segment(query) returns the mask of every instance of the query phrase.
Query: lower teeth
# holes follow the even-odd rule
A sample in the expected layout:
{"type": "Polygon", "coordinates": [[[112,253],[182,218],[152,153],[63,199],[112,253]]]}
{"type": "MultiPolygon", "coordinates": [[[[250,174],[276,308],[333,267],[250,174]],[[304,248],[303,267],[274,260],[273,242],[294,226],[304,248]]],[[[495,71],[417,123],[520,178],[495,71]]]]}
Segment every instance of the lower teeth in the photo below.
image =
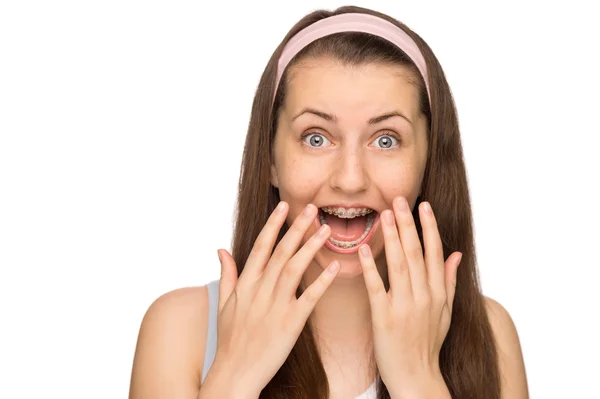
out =
{"type": "MultiPolygon", "coordinates": [[[[367,216],[366,230],[363,233],[357,240],[349,242],[337,240],[330,237],[328,240],[337,247],[342,248],[351,248],[356,246],[362,242],[366,237],[370,231],[372,227],[374,219],[374,214],[372,213],[367,216]]],[[[325,219],[321,216],[321,223],[326,225],[325,219]]]]}

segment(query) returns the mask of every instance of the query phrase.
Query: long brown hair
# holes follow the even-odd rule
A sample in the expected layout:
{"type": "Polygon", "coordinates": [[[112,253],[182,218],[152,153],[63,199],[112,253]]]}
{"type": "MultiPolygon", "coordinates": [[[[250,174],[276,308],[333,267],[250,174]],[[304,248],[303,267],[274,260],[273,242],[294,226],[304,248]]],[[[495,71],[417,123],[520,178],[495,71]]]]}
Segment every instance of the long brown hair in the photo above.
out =
{"type": "MultiPolygon", "coordinates": [[[[287,67],[287,72],[301,59],[324,56],[336,58],[349,65],[377,62],[398,65],[411,69],[421,92],[421,110],[428,120],[428,156],[420,199],[430,202],[435,212],[444,252],[444,260],[455,250],[463,254],[458,273],[451,325],[440,352],[440,370],[453,398],[466,399],[500,399],[500,381],[496,346],[486,311],[477,271],[470,199],[456,110],[453,98],[442,68],[429,46],[415,33],[402,23],[384,14],[360,7],[346,6],[332,11],[322,10],[314,11],[303,18],[291,29],[270,59],[262,75],[254,98],[242,161],[232,248],[232,254],[241,272],[259,233],[279,201],[278,190],[270,184],[271,151],[274,140],[278,112],[284,100],[287,82],[287,73],[282,77],[280,87],[274,100],[277,61],[287,41],[302,29],[321,19],[342,13],[357,12],[375,15],[392,22],[412,37],[419,47],[426,61],[431,93],[431,106],[428,101],[423,80],[417,69],[404,52],[381,38],[362,33],[348,32],[335,34],[315,41],[300,52],[287,67]]],[[[308,322],[285,363],[262,391],[260,398],[279,399],[304,399],[325,398],[329,396],[328,381],[308,322]]],[[[378,378],[378,399],[391,398],[384,383],[378,378]]],[[[418,211],[419,198],[413,212],[422,245],[423,241],[418,211]]],[[[286,232],[283,228],[279,238],[286,232]]]]}

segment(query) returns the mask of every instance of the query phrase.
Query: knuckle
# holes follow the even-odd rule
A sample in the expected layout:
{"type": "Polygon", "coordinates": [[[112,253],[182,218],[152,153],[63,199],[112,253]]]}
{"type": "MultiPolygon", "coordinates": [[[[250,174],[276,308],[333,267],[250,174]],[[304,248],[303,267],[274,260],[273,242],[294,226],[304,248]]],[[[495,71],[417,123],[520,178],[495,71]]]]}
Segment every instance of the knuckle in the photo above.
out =
{"type": "Polygon", "coordinates": [[[292,224],[292,228],[304,229],[306,225],[310,223],[312,221],[308,219],[310,218],[305,217],[304,212],[302,212],[295,218],[293,223],[292,224]]]}
{"type": "Polygon", "coordinates": [[[391,269],[390,270],[390,271],[393,275],[394,276],[398,278],[405,278],[406,274],[406,271],[400,267],[395,267],[391,269]]]}
{"type": "MultiPolygon", "coordinates": [[[[311,236],[301,247],[299,251],[294,255],[294,259],[305,259],[314,256],[323,245],[323,239],[315,235],[311,236]]],[[[304,260],[300,262],[304,262],[304,260]]]]}
{"type": "Polygon", "coordinates": [[[377,296],[381,295],[386,294],[385,289],[386,288],[382,285],[384,284],[379,284],[372,288],[373,295],[377,296]]]}
{"type": "Polygon", "coordinates": [[[290,229],[290,233],[291,233],[293,237],[303,237],[305,232],[308,228],[309,224],[301,220],[296,220],[293,224],[290,229]]]}
{"type": "Polygon", "coordinates": [[[406,274],[408,272],[409,268],[408,262],[405,260],[400,262],[399,262],[397,267],[395,268],[396,272],[402,275],[406,274]]]}
{"type": "Polygon", "coordinates": [[[418,308],[422,310],[430,308],[432,303],[432,298],[430,293],[422,293],[415,297],[415,304],[418,308]]]}
{"type": "Polygon", "coordinates": [[[432,300],[432,302],[434,305],[436,309],[442,309],[446,304],[446,298],[444,295],[436,294],[435,294],[432,300]]]}
{"type": "Polygon", "coordinates": [[[423,251],[420,245],[416,245],[411,247],[407,250],[407,254],[410,258],[415,259],[416,259],[423,256],[423,251]]]}
{"type": "Polygon", "coordinates": [[[270,263],[273,262],[277,263],[284,260],[285,259],[283,246],[281,245],[279,245],[273,252],[271,255],[270,259],[270,263]]]}
{"type": "Polygon", "coordinates": [[[267,240],[263,237],[259,235],[254,244],[254,250],[258,252],[262,252],[267,250],[268,249],[268,245],[267,240]]]}
{"type": "Polygon", "coordinates": [[[297,274],[297,268],[295,267],[293,262],[288,262],[283,268],[281,272],[281,276],[282,278],[287,280],[293,277],[297,274]]]}
{"type": "Polygon", "coordinates": [[[444,306],[446,302],[446,297],[445,293],[440,291],[437,291],[432,294],[432,302],[435,306],[436,308],[440,308],[444,306]]]}
{"type": "MultiPolygon", "coordinates": [[[[311,304],[315,304],[318,300],[319,296],[316,290],[314,288],[316,287],[311,286],[310,288],[306,290],[304,294],[305,296],[306,301],[311,304]]],[[[318,279],[314,284],[316,284],[320,283],[318,279]]]]}
{"type": "Polygon", "coordinates": [[[413,226],[414,225],[414,221],[412,215],[407,215],[403,214],[401,215],[400,215],[398,223],[399,224],[404,228],[409,228],[413,226]]]}
{"type": "Polygon", "coordinates": [[[410,320],[412,315],[413,311],[410,306],[402,305],[401,304],[396,312],[396,316],[400,319],[398,320],[406,321],[410,320]]]}

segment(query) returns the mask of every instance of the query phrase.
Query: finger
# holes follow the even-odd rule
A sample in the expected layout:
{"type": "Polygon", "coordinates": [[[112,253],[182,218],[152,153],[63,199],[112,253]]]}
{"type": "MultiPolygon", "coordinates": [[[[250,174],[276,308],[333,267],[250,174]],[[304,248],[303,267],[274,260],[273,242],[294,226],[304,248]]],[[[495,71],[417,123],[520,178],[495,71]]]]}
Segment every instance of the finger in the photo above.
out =
{"type": "Polygon", "coordinates": [[[256,281],[262,273],[271,255],[273,247],[277,239],[279,233],[286,219],[289,207],[286,202],[281,201],[272,213],[256,239],[240,277],[240,284],[244,284],[248,280],[252,282],[256,281]]]}
{"type": "Polygon", "coordinates": [[[373,257],[369,245],[364,243],[359,249],[359,258],[363,271],[363,275],[368,293],[373,321],[377,317],[385,317],[387,314],[387,310],[389,307],[389,298],[373,257]]]}
{"type": "Polygon", "coordinates": [[[456,252],[451,255],[446,262],[445,272],[447,303],[451,313],[452,313],[453,303],[456,289],[457,279],[457,271],[459,266],[462,259],[462,253],[456,252]]]}
{"type": "Polygon", "coordinates": [[[318,212],[318,208],[314,205],[308,204],[300,215],[297,216],[292,225],[281,240],[272,255],[268,261],[265,271],[263,282],[266,287],[270,287],[271,293],[275,286],[280,275],[281,271],[288,262],[296,253],[306,233],[313,224],[318,212]]]}
{"type": "Polygon", "coordinates": [[[293,313],[300,315],[297,319],[300,328],[305,324],[316,305],[334,280],[338,273],[340,266],[338,261],[333,261],[320,275],[311,285],[306,288],[296,302],[296,307],[293,313]]]}
{"type": "Polygon", "coordinates": [[[400,241],[409,266],[409,270],[414,298],[425,295],[429,295],[429,289],[423,255],[423,251],[415,225],[414,219],[411,213],[406,199],[402,197],[395,198],[393,205],[394,212],[399,229],[400,241]]]}
{"type": "Polygon", "coordinates": [[[394,219],[394,213],[390,210],[386,210],[381,213],[382,225],[382,232],[384,237],[385,253],[391,290],[393,298],[398,298],[401,300],[407,300],[413,296],[408,262],[405,256],[400,240],[397,226],[394,219]]]}
{"type": "Polygon", "coordinates": [[[419,207],[421,224],[423,229],[423,238],[425,249],[425,261],[428,279],[431,287],[445,297],[445,278],[444,257],[442,244],[436,220],[434,215],[428,202],[423,202],[419,207]]]}
{"type": "Polygon", "coordinates": [[[221,249],[223,250],[218,250],[218,254],[221,265],[221,276],[219,284],[219,294],[218,309],[220,313],[234,289],[237,282],[238,276],[236,264],[233,258],[227,250],[221,249]]]}
{"type": "Polygon", "coordinates": [[[283,269],[279,276],[278,280],[275,287],[275,295],[281,295],[288,297],[294,295],[304,273],[314,258],[316,254],[323,246],[330,235],[331,231],[330,226],[324,224],[319,229],[293,257],[283,269]]]}

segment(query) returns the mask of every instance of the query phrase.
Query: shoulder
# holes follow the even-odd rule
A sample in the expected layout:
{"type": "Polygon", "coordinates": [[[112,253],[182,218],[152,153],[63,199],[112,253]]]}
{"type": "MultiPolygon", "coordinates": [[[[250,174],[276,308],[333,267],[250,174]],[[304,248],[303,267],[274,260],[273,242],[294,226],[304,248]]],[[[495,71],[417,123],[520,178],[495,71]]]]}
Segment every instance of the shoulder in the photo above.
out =
{"type": "Polygon", "coordinates": [[[161,295],[151,303],[143,317],[140,328],[133,363],[130,390],[130,398],[196,397],[200,386],[206,341],[208,317],[208,295],[206,286],[180,288],[161,295]]]}
{"type": "Polygon", "coordinates": [[[529,396],[524,361],[520,342],[516,326],[512,318],[506,308],[497,301],[489,297],[484,296],[485,304],[488,316],[497,346],[500,371],[502,380],[501,385],[503,399],[527,399],[529,396]]]}

